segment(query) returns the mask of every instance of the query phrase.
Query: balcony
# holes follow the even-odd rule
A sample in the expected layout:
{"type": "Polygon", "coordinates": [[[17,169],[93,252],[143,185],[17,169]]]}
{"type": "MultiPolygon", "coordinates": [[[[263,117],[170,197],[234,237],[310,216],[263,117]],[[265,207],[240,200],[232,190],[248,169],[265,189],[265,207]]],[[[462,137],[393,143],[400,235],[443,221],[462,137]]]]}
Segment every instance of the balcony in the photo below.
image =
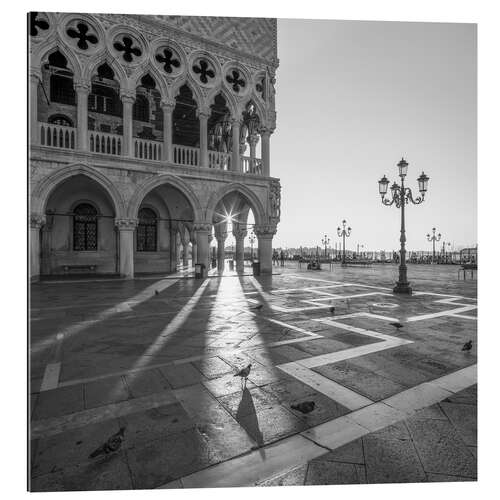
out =
{"type": "MultiPolygon", "coordinates": [[[[75,150],[77,145],[77,128],[39,122],[39,135],[40,145],[58,149],[75,150]]],[[[97,131],[88,130],[88,152],[114,156],[123,156],[124,137],[120,135],[97,131]]],[[[163,142],[133,137],[132,144],[132,153],[134,158],[152,161],[166,161],[162,158],[163,142]]],[[[181,145],[172,144],[172,163],[176,165],[201,167],[201,154],[200,149],[181,145]]],[[[228,153],[208,150],[208,168],[217,170],[232,171],[232,154],[228,153]]],[[[243,173],[258,175],[263,175],[262,160],[257,158],[253,160],[248,156],[241,156],[241,167],[243,173]]]]}

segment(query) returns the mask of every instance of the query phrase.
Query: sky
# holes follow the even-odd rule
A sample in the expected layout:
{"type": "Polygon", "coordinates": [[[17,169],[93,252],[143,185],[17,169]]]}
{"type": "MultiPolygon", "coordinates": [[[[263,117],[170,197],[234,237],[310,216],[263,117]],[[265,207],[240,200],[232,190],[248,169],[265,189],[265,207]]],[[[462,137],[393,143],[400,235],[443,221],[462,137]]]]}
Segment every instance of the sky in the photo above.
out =
{"type": "Polygon", "coordinates": [[[320,245],[326,233],[333,244],[340,241],[335,232],[344,218],[353,229],[345,247],[354,250],[359,243],[366,250],[399,249],[400,210],[382,205],[378,191],[378,180],[385,174],[391,182],[399,181],[397,164],[403,155],[409,164],[406,184],[418,195],[417,178],[423,170],[430,178],[428,192],[422,205],[411,205],[406,209],[407,250],[428,250],[433,248],[425,237],[435,226],[442,235],[442,241],[449,242],[456,248],[475,245],[477,240],[477,83],[476,24],[462,24],[307,20],[279,20],[278,25],[278,55],[280,63],[277,73],[276,94],[277,128],[271,138],[271,175],[280,178],[282,189],[281,221],[272,246],[291,247],[320,245]]]}

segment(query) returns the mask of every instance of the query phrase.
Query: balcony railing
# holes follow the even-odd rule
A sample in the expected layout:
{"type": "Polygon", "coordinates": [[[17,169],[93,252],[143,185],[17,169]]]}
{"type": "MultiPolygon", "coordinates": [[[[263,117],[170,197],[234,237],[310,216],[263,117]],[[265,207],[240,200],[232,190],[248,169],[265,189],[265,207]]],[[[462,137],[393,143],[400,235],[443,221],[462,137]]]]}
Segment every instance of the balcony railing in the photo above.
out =
{"type": "Polygon", "coordinates": [[[114,155],[118,155],[118,156],[122,154],[122,143],[123,139],[121,135],[117,135],[113,134],[96,131],[89,131],[89,148],[91,152],[107,154],[114,155]]]}
{"type": "Polygon", "coordinates": [[[213,151],[208,151],[209,167],[210,168],[218,169],[223,170],[231,170],[231,154],[229,153],[213,151]]]}
{"type": "Polygon", "coordinates": [[[200,162],[200,152],[199,148],[195,148],[186,146],[177,145],[173,145],[173,162],[177,164],[182,165],[199,166],[200,162]]]}
{"type": "Polygon", "coordinates": [[[258,175],[262,175],[262,160],[257,158],[254,160],[253,165],[250,157],[245,156],[243,157],[242,158],[242,162],[243,172],[246,173],[254,174],[258,175]]]}
{"type": "Polygon", "coordinates": [[[39,123],[39,129],[40,145],[58,148],[75,149],[76,128],[53,124],[45,123],[39,123]]]}
{"type": "Polygon", "coordinates": [[[161,160],[161,148],[163,143],[156,141],[143,139],[134,137],[134,154],[136,158],[138,158],[157,161],[161,160]]]}

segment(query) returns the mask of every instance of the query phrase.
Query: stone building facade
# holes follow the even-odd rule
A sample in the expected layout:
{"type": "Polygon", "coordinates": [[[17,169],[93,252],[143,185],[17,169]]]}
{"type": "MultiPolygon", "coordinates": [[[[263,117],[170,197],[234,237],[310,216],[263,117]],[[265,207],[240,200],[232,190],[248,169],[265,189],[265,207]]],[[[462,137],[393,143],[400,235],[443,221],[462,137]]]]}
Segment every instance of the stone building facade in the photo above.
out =
{"type": "Polygon", "coordinates": [[[270,175],[270,138],[276,123],[274,82],[278,63],[276,45],[276,20],[211,17],[100,15],[32,12],[29,16],[29,54],[30,276],[34,280],[41,276],[86,272],[118,274],[129,279],[137,273],[174,273],[179,263],[203,263],[208,270],[210,239],[217,238],[219,264],[224,258],[224,244],[229,228],[235,237],[236,269],[243,270],[244,237],[253,229],[258,241],[258,254],[263,274],[271,271],[272,240],[280,218],[280,183],[270,175]],[[251,228],[247,222],[250,209],[256,224],[251,228]]]}

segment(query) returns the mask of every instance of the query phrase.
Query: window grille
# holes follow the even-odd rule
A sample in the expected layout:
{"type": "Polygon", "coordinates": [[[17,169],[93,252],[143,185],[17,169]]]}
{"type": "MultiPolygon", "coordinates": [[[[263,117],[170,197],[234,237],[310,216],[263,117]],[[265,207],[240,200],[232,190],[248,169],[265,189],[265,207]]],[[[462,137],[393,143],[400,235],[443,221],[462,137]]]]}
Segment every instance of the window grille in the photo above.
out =
{"type": "Polygon", "coordinates": [[[74,209],[73,220],[73,250],[78,251],[97,251],[97,210],[91,205],[87,203],[81,203],[74,209]]]}

